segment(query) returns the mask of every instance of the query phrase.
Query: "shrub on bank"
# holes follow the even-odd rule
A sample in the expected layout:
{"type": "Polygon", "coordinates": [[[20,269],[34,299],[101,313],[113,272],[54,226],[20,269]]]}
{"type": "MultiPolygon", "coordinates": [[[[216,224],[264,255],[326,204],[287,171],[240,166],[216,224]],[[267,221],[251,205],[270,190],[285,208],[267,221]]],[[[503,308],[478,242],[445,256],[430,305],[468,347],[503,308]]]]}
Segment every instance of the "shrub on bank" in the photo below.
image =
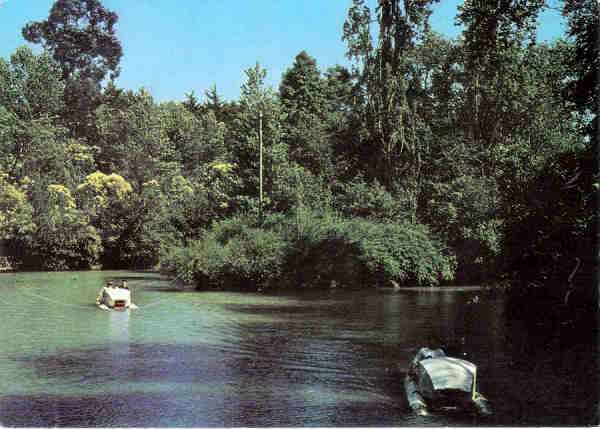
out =
{"type": "Polygon", "coordinates": [[[345,286],[356,286],[367,285],[371,286],[408,285],[437,285],[441,280],[446,281],[452,280],[455,266],[453,255],[439,243],[431,239],[425,226],[404,221],[393,223],[377,223],[358,218],[350,219],[326,217],[322,218],[314,217],[308,219],[298,235],[291,252],[290,262],[298,275],[296,280],[301,283],[334,284],[345,286]]]}
{"type": "Polygon", "coordinates": [[[272,286],[282,275],[282,266],[285,259],[286,243],[282,236],[276,232],[257,228],[242,219],[236,218],[216,223],[190,246],[172,248],[161,259],[161,269],[185,283],[194,284],[200,288],[221,288],[254,290],[272,286]]]}
{"type": "Polygon", "coordinates": [[[384,282],[396,282],[404,284],[414,284],[422,286],[436,286],[442,281],[449,281],[453,279],[455,268],[455,258],[452,252],[440,243],[430,238],[429,231],[424,225],[402,222],[400,223],[377,224],[375,228],[367,229],[361,240],[362,257],[370,271],[384,282]]]}
{"type": "Polygon", "coordinates": [[[266,218],[261,229],[250,219],[236,218],[216,223],[190,246],[172,249],[164,255],[161,264],[163,270],[181,280],[198,286],[246,290],[288,287],[371,287],[379,285],[435,285],[452,279],[455,267],[454,256],[439,243],[431,239],[426,226],[407,223],[375,223],[359,218],[350,220],[313,212],[305,212],[301,216],[282,218],[266,218]]]}

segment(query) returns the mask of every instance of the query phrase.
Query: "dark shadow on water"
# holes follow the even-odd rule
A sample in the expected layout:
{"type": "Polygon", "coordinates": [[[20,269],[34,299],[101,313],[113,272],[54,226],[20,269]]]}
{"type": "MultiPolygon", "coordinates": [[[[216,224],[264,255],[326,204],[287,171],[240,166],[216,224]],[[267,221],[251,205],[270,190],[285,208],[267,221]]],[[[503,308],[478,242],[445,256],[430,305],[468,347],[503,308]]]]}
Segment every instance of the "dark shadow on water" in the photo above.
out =
{"type": "Polygon", "coordinates": [[[392,426],[400,410],[388,404],[373,404],[368,406],[361,404],[355,404],[339,407],[323,404],[305,404],[295,415],[293,405],[283,401],[277,406],[265,409],[261,400],[251,401],[225,395],[205,397],[191,394],[149,393],[78,396],[44,395],[0,396],[0,400],[3,404],[0,417],[4,426],[9,427],[283,427],[388,426],[392,426]],[[311,416],[308,420],[305,415],[311,416]]]}
{"type": "Polygon", "coordinates": [[[344,372],[330,379],[326,373],[316,372],[298,363],[291,367],[278,365],[275,354],[258,357],[245,355],[225,356],[220,352],[201,345],[123,344],[122,351],[116,343],[111,347],[100,347],[90,350],[74,349],[51,355],[39,357],[22,356],[13,359],[22,365],[32,368],[38,377],[59,382],[77,379],[82,383],[94,386],[109,382],[119,382],[129,387],[130,392],[92,393],[85,395],[0,395],[0,421],[4,426],[31,427],[199,427],[340,426],[394,426],[408,413],[404,403],[395,400],[396,395],[401,395],[393,374],[381,380],[389,389],[390,399],[357,400],[365,387],[344,372]],[[197,386],[198,390],[167,388],[165,392],[135,393],[135,382],[145,382],[170,384],[179,382],[197,386]],[[313,385],[340,395],[351,392],[350,398],[322,403],[319,396],[298,396],[297,389],[313,390],[313,385]]]}
{"type": "Polygon", "coordinates": [[[204,412],[200,414],[191,404],[190,398],[179,397],[177,402],[170,393],[123,393],[107,395],[69,396],[44,394],[40,395],[22,395],[0,396],[0,420],[4,427],[158,427],[195,426],[199,427],[218,426],[231,426],[242,423],[217,408],[219,404],[213,404],[208,400],[203,400],[204,412]],[[156,404],[169,404],[158,408],[156,404]]]}
{"type": "Polygon", "coordinates": [[[326,310],[320,307],[316,307],[313,305],[295,305],[291,306],[261,305],[256,304],[252,305],[234,304],[225,304],[223,307],[229,310],[245,314],[257,314],[257,313],[269,315],[286,315],[309,314],[317,315],[320,313],[329,318],[336,315],[336,312],[342,314],[344,313],[343,308],[338,309],[333,306],[330,307],[326,310]]]}
{"type": "Polygon", "coordinates": [[[118,344],[91,349],[73,349],[54,354],[38,356],[19,356],[12,359],[34,370],[37,377],[43,379],[55,379],[59,381],[71,379],[80,379],[87,384],[100,383],[109,381],[132,382],[208,382],[220,376],[224,370],[224,364],[219,351],[203,345],[134,344],[118,344]]]}

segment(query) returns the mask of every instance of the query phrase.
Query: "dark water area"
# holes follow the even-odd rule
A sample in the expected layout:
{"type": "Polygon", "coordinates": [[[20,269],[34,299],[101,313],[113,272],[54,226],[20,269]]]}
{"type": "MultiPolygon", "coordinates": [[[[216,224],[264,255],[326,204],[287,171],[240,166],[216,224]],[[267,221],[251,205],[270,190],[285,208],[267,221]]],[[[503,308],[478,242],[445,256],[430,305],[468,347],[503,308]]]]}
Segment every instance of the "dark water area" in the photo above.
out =
{"type": "Polygon", "coordinates": [[[292,426],[296,427],[353,426],[581,426],[598,424],[598,341],[565,341],[566,348],[554,348],[550,341],[529,339],[523,326],[505,320],[504,297],[486,295],[477,290],[386,290],[350,291],[337,290],[269,295],[216,292],[173,291],[170,282],[153,273],[105,272],[0,274],[0,307],[3,327],[0,331],[0,425],[7,427],[171,427],[292,426]],[[459,412],[417,416],[409,410],[402,384],[410,360],[420,347],[442,345],[478,364],[479,391],[489,399],[495,414],[486,418],[459,412]],[[127,278],[139,309],[122,312],[101,311],[92,303],[104,281],[127,278]],[[479,294],[479,303],[469,303],[479,294]]]}

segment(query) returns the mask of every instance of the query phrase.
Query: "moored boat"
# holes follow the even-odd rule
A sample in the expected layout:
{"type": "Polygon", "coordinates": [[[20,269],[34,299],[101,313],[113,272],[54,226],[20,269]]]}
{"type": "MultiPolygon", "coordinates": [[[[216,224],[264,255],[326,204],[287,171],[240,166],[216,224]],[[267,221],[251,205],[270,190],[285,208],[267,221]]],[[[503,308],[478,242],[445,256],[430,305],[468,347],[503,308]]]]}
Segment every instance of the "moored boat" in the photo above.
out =
{"type": "Polygon", "coordinates": [[[477,366],[470,362],[462,359],[449,357],[440,349],[432,350],[428,348],[421,348],[412,361],[405,378],[405,388],[409,405],[418,414],[427,414],[432,410],[457,409],[471,410],[484,415],[492,414],[489,402],[477,390],[477,366]]]}

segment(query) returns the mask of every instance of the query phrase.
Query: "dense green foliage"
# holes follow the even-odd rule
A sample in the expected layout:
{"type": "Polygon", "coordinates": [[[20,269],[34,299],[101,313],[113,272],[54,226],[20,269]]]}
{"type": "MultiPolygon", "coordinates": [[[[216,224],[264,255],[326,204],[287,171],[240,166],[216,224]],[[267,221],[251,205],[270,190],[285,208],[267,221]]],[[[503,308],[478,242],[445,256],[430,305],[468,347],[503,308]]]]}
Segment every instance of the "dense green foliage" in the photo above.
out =
{"type": "Polygon", "coordinates": [[[283,74],[278,92],[264,85],[267,72],[258,63],[247,70],[239,101],[224,101],[212,86],[201,101],[192,91],[183,102],[156,103],[147,90],[119,89],[114,82],[122,52],[115,30],[118,17],[96,0],[58,0],[45,21],[30,23],[22,30],[26,39],[45,48],[39,56],[24,46],[0,63],[0,237],[16,267],[36,269],[77,269],[93,267],[158,267],[182,281],[200,287],[263,289],[279,287],[358,287],[511,281],[517,297],[539,287],[559,306],[569,292],[577,303],[594,295],[594,279],[598,184],[597,159],[598,46],[595,39],[599,5],[592,0],[566,0],[563,5],[569,34],[550,45],[535,41],[536,16],[547,5],[541,0],[486,2],[465,1],[455,19],[466,28],[460,38],[451,41],[431,31],[427,22],[436,0],[378,0],[372,10],[361,0],[352,0],[343,30],[352,69],[338,65],[322,72],[310,54],[302,50],[283,74]],[[576,257],[583,263],[579,279],[567,284],[576,257]]]}
{"type": "Polygon", "coordinates": [[[425,225],[411,225],[408,221],[377,223],[362,219],[324,216],[317,212],[304,211],[295,218],[269,215],[261,225],[249,218],[234,218],[216,223],[198,240],[185,247],[173,248],[164,259],[163,270],[186,282],[194,283],[201,288],[231,288],[250,290],[274,288],[347,287],[360,287],[378,285],[396,286],[400,284],[433,285],[452,279],[455,266],[452,252],[440,243],[431,240],[425,225]]]}

